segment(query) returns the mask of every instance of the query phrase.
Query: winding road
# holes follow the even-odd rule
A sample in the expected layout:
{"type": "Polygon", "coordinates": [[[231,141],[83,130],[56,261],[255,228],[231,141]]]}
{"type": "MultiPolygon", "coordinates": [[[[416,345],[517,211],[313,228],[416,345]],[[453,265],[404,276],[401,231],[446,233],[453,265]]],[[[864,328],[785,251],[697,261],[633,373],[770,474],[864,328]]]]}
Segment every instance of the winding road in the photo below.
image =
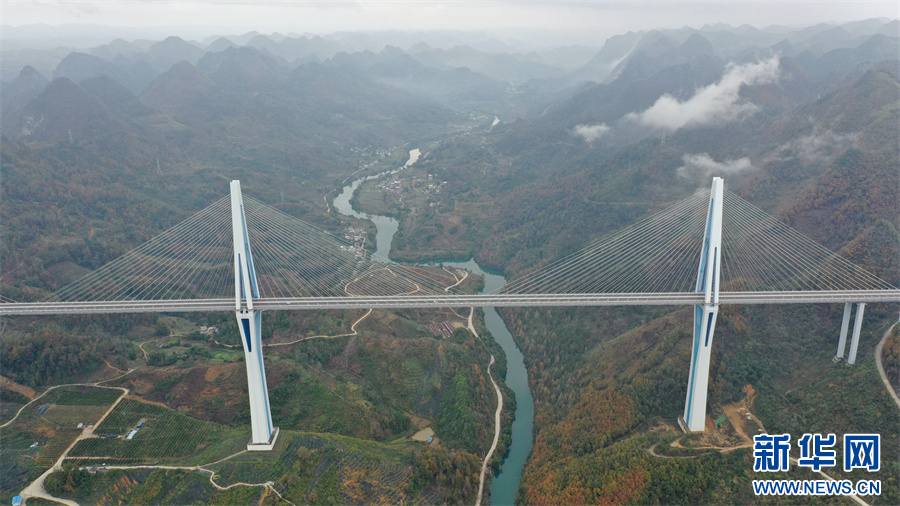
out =
{"type": "Polygon", "coordinates": [[[492,458],[498,444],[501,427],[501,416],[503,405],[503,398],[500,389],[491,372],[491,368],[495,362],[495,358],[492,353],[487,372],[497,395],[498,402],[495,414],[495,430],[492,444],[483,461],[480,474],[479,489],[475,505],[480,506],[482,501],[484,484],[487,468],[492,458]]]}
{"type": "MultiPolygon", "coordinates": [[[[497,447],[501,430],[501,417],[503,406],[503,398],[502,393],[496,381],[492,376],[491,369],[495,362],[495,358],[492,353],[487,370],[488,374],[496,393],[498,401],[497,407],[495,413],[495,429],[492,444],[483,461],[480,474],[479,489],[475,505],[480,506],[482,501],[484,484],[487,468],[497,447]]],[[[479,336],[473,325],[474,308],[470,308],[470,313],[468,317],[468,329],[477,339],[479,336]]]]}
{"type": "Polygon", "coordinates": [[[879,375],[885,386],[889,394],[900,409],[900,398],[890,382],[884,370],[882,358],[884,345],[892,330],[899,322],[897,322],[886,330],[882,338],[876,347],[874,352],[876,364],[879,375]]]}

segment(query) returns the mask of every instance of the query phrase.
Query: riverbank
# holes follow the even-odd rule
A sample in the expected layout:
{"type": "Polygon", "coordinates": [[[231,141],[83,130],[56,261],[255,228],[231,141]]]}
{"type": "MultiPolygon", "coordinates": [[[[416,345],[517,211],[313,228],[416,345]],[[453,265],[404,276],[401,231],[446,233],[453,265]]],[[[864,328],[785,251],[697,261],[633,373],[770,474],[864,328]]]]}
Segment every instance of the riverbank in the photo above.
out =
{"type": "MultiPolygon", "coordinates": [[[[512,392],[512,398],[506,404],[515,408],[511,432],[511,441],[504,461],[491,483],[491,504],[514,504],[525,463],[530,453],[533,440],[534,401],[530,391],[523,355],[496,309],[484,308],[485,327],[505,354],[506,364],[505,384],[512,392]]],[[[409,160],[402,168],[359,179],[344,187],[332,203],[339,213],[356,218],[372,221],[376,227],[376,256],[378,260],[389,262],[392,241],[399,227],[399,223],[395,218],[361,213],[352,208],[351,201],[354,193],[363,181],[395,173],[414,164],[419,158],[419,150],[411,150],[409,160]]],[[[484,281],[483,293],[496,293],[506,282],[505,276],[495,271],[487,270],[471,259],[464,262],[441,261],[446,266],[460,268],[481,276],[484,281]]],[[[495,433],[495,440],[500,437],[495,433]]]]}

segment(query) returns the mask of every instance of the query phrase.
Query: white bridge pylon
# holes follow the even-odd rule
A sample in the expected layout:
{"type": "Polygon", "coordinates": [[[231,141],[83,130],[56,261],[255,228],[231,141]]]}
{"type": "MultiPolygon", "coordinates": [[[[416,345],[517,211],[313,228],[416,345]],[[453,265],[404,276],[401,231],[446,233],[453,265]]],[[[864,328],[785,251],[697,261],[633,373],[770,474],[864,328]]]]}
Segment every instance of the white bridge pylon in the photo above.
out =
{"type": "Polygon", "coordinates": [[[239,181],[235,180],[230,184],[234,251],[235,285],[235,311],[242,344],[245,354],[245,362],[247,369],[249,400],[252,430],[251,442],[247,446],[248,451],[263,451],[272,449],[278,434],[278,428],[273,428],[263,359],[261,337],[261,311],[254,308],[254,300],[259,298],[259,291],[248,236],[242,195],[239,181]]]}
{"type": "Polygon", "coordinates": [[[683,418],[689,429],[694,432],[701,432],[705,430],[706,407],[711,349],[719,303],[719,291],[721,266],[723,205],[724,197],[724,183],[721,177],[713,177],[709,205],[701,255],[699,265],[696,292],[704,294],[703,303],[694,305],[694,317],[692,351],[685,409],[683,418]]]}

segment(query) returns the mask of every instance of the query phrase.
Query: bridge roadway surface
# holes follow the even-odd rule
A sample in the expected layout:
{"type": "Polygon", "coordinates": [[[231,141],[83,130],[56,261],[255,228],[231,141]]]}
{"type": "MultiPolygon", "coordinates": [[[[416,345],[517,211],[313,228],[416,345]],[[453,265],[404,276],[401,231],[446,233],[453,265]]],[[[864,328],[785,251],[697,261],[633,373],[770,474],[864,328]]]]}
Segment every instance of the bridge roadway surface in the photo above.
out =
{"type": "MultiPolygon", "coordinates": [[[[509,294],[369,296],[281,298],[262,298],[254,300],[254,310],[288,310],[428,308],[445,307],[519,307],[542,306],[618,306],[641,305],[691,305],[703,303],[703,293],[671,293],[548,294],[513,295],[509,294]]],[[[23,315],[91,314],[157,312],[235,311],[234,299],[217,299],[198,299],[131,301],[58,302],[0,303],[0,316],[23,315]]],[[[900,302],[900,290],[862,290],[858,291],[793,291],[771,292],[719,292],[719,304],[788,304],[799,303],[900,302]]]]}

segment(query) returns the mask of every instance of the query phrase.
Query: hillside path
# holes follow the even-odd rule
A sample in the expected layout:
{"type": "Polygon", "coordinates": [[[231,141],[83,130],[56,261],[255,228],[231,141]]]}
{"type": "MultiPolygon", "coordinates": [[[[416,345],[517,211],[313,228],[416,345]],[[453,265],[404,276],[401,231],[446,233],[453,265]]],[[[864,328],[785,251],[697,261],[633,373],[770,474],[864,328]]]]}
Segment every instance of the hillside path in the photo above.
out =
{"type": "MultiPolygon", "coordinates": [[[[487,370],[490,379],[497,395],[498,402],[495,414],[495,428],[493,440],[491,447],[486,455],[482,464],[482,468],[480,473],[479,488],[475,506],[480,506],[483,496],[483,491],[486,472],[488,466],[496,449],[498,443],[501,430],[501,417],[503,406],[503,400],[502,393],[498,385],[491,372],[491,368],[495,362],[495,356],[492,354],[487,370]]],[[[468,319],[468,328],[476,338],[479,337],[473,323],[474,307],[471,307],[468,319]]]]}
{"type": "Polygon", "coordinates": [[[480,475],[479,490],[475,505],[480,506],[482,501],[484,484],[486,471],[498,444],[501,427],[501,415],[503,407],[503,399],[501,391],[497,383],[492,376],[491,369],[495,362],[495,358],[492,353],[488,368],[488,374],[497,395],[498,402],[495,414],[495,430],[492,444],[488,452],[483,461],[480,475]]]}
{"type": "Polygon", "coordinates": [[[888,391],[888,392],[900,410],[900,398],[888,379],[884,369],[882,360],[883,348],[886,341],[892,330],[897,324],[896,322],[895,324],[888,328],[885,332],[882,338],[875,349],[875,358],[878,372],[880,377],[888,391]]]}
{"type": "Polygon", "coordinates": [[[66,499],[58,498],[48,493],[44,487],[44,483],[46,479],[51,473],[62,469],[62,463],[74,446],[82,439],[93,437],[93,432],[115,408],[119,404],[123,397],[129,393],[129,389],[122,387],[99,387],[117,389],[123,392],[103,415],[95,424],[85,427],[83,431],[67,448],[60,456],[54,465],[52,466],[24,489],[20,494],[25,499],[36,497],[65,504],[69,506],[78,506],[77,502],[66,499]]]}

